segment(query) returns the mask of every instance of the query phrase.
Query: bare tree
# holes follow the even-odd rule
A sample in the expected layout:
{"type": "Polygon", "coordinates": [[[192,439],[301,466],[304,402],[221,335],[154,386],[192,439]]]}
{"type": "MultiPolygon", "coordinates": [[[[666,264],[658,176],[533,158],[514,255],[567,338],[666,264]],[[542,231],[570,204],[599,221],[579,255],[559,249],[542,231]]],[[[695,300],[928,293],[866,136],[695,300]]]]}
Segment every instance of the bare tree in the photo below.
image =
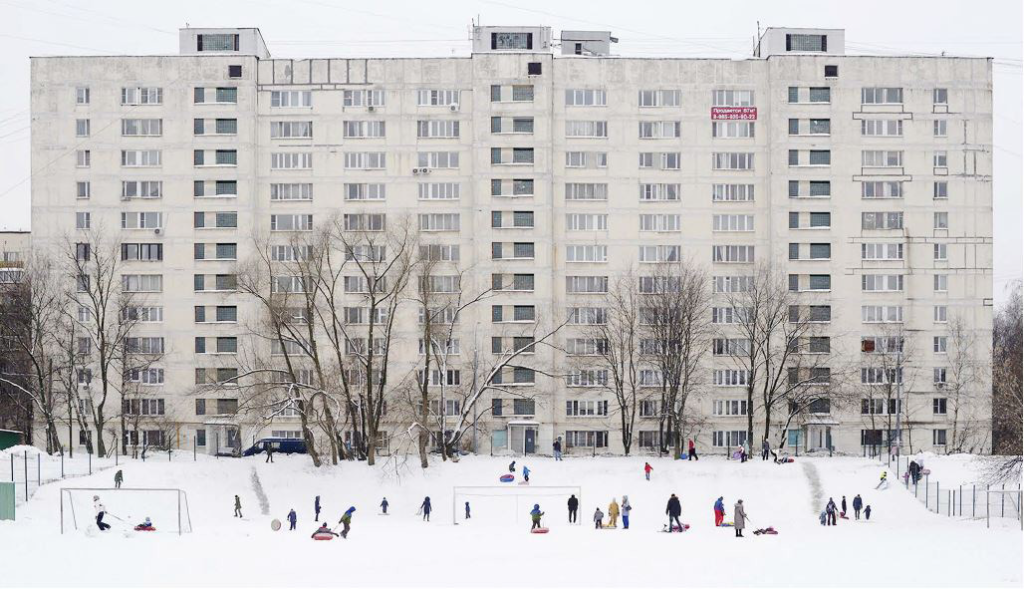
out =
{"type": "Polygon", "coordinates": [[[65,321],[64,309],[67,303],[64,277],[51,259],[41,255],[30,257],[18,281],[4,286],[4,292],[0,293],[0,354],[5,357],[0,363],[0,383],[18,392],[17,398],[27,401],[26,414],[38,416],[45,426],[46,452],[51,453],[63,450],[57,431],[58,416],[63,404],[60,388],[60,373],[72,368],[66,364],[55,339],[56,331],[65,321]]]}
{"type": "Polygon", "coordinates": [[[687,413],[687,407],[692,398],[698,396],[705,385],[704,376],[707,371],[705,360],[709,353],[714,332],[712,321],[712,301],[707,270],[691,260],[663,264],[649,276],[640,278],[640,322],[645,340],[650,341],[645,351],[647,360],[653,368],[654,384],[659,385],[661,392],[660,430],[671,435],[661,435],[661,451],[667,450],[668,437],[673,441],[673,457],[681,457],[683,438],[691,436],[703,420],[699,412],[687,413]]]}
{"type": "Polygon", "coordinates": [[[1010,480],[1020,477],[1022,462],[1022,416],[1024,412],[1022,401],[1022,358],[1024,354],[1024,322],[1022,318],[1022,283],[1018,280],[1010,288],[1010,296],[998,310],[994,320],[993,339],[993,365],[992,370],[993,392],[993,452],[1002,456],[995,464],[995,479],[1010,480]]]}
{"type": "Polygon", "coordinates": [[[885,429],[885,435],[863,440],[866,445],[885,445],[891,447],[897,444],[899,436],[912,448],[908,395],[917,371],[915,360],[917,355],[913,340],[900,317],[889,317],[877,327],[874,334],[860,337],[859,385],[862,420],[872,432],[877,432],[883,425],[885,429]]]}
{"type": "Polygon", "coordinates": [[[78,392],[81,403],[78,411],[84,411],[97,434],[96,449],[100,455],[107,455],[106,433],[112,416],[117,416],[117,410],[107,412],[107,403],[112,400],[119,406],[116,395],[126,349],[135,346],[131,353],[139,353],[159,348],[162,354],[163,338],[141,338],[133,336],[133,330],[139,321],[132,318],[128,310],[145,302],[144,292],[154,292],[162,288],[162,276],[155,274],[122,274],[124,269],[120,259],[121,249],[120,244],[106,241],[102,236],[102,228],[85,233],[79,242],[67,241],[64,254],[76,285],[73,299],[84,315],[88,315],[90,321],[79,321],[76,327],[76,335],[82,356],[88,357],[89,368],[79,370],[96,370],[92,374],[99,382],[98,386],[90,386],[78,392]]]}
{"type": "Polygon", "coordinates": [[[962,315],[956,314],[948,318],[945,337],[947,367],[937,369],[946,373],[935,375],[944,377],[940,385],[944,390],[949,406],[946,411],[952,414],[952,430],[947,441],[946,450],[951,453],[974,452],[984,447],[990,429],[976,413],[976,409],[979,393],[977,385],[981,376],[981,364],[978,356],[987,354],[987,342],[979,342],[975,332],[962,315]]]}

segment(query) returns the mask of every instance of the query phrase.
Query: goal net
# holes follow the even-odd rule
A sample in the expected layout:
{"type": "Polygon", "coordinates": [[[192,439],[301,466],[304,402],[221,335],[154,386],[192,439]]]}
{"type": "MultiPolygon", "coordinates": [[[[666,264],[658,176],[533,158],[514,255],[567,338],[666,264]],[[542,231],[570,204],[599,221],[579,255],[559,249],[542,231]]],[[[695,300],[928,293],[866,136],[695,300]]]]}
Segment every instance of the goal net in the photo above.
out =
{"type": "MultiPolygon", "coordinates": [[[[573,494],[579,501],[582,509],[582,495],[580,486],[535,486],[512,483],[504,486],[453,486],[453,524],[496,525],[522,524],[529,522],[529,514],[535,504],[539,504],[545,515],[543,523],[546,528],[549,523],[568,523],[568,500],[573,494]],[[470,518],[466,519],[465,505],[467,501],[470,505],[470,518]]],[[[582,514],[577,512],[577,524],[582,514]]]]}
{"type": "Polygon", "coordinates": [[[85,530],[96,525],[95,518],[94,497],[98,497],[106,509],[103,521],[115,530],[131,530],[149,518],[157,533],[175,533],[180,534],[192,531],[187,495],[182,489],[170,488],[61,488],[60,496],[61,534],[66,531],[85,530]]]}

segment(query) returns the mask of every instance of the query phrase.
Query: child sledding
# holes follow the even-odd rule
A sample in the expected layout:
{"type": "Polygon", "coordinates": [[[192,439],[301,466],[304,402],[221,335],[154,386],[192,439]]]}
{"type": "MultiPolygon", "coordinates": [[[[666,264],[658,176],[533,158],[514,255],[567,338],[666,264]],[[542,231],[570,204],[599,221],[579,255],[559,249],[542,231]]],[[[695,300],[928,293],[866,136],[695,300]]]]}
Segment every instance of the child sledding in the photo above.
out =
{"type": "Polygon", "coordinates": [[[756,535],[776,535],[779,533],[771,526],[765,528],[760,528],[752,532],[756,535]]]}
{"type": "Polygon", "coordinates": [[[140,524],[136,525],[134,528],[135,531],[156,531],[156,529],[153,525],[150,518],[146,517],[144,521],[140,524]]]}
{"type": "Polygon", "coordinates": [[[328,527],[326,523],[322,523],[319,527],[310,537],[315,540],[325,541],[332,540],[336,537],[338,537],[338,534],[334,532],[328,527]]]}

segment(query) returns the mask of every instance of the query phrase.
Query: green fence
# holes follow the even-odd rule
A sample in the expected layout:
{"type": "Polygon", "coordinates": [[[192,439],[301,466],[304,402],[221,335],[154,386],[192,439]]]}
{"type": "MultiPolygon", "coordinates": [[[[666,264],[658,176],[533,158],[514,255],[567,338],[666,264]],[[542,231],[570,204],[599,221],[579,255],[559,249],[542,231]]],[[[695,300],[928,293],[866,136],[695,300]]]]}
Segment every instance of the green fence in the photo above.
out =
{"type": "Polygon", "coordinates": [[[12,482],[0,482],[0,520],[15,520],[15,484],[12,482]]]}

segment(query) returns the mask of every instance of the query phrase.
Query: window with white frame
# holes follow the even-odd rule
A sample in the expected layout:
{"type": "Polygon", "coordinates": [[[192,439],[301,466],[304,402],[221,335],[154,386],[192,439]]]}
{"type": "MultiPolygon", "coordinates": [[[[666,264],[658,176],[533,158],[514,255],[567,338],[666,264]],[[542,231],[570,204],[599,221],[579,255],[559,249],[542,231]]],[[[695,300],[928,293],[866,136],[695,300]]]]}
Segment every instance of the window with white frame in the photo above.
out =
{"type": "Polygon", "coordinates": [[[861,119],[861,131],[863,136],[882,136],[899,137],[903,136],[903,121],[900,119],[861,119]]]}
{"type": "Polygon", "coordinates": [[[163,103],[163,89],[159,87],[123,87],[121,90],[121,105],[158,105],[163,103]]]}
{"type": "Polygon", "coordinates": [[[870,181],[861,183],[862,189],[862,198],[866,199],[891,198],[901,198],[904,196],[903,191],[903,183],[898,181],[870,181]]]}
{"type": "Polygon", "coordinates": [[[417,123],[417,138],[458,138],[460,135],[460,121],[456,120],[419,120],[417,123]]]}
{"type": "Polygon", "coordinates": [[[566,276],[566,293],[573,294],[608,293],[608,276],[566,276]]]}
{"type": "Polygon", "coordinates": [[[640,190],[639,197],[641,202],[670,201],[679,201],[681,198],[681,184],[659,183],[645,184],[640,184],[640,190]]]}
{"type": "Polygon", "coordinates": [[[936,261],[948,261],[948,244],[942,243],[933,244],[933,259],[936,261]]]}
{"type": "Polygon", "coordinates": [[[311,201],[313,192],[313,183],[272,183],[270,186],[270,197],[271,201],[311,201]]]}
{"type": "Polygon", "coordinates": [[[900,243],[861,243],[861,250],[862,260],[900,260],[904,259],[904,244],[900,243]]]}
{"type": "Polygon", "coordinates": [[[641,245],[639,248],[639,262],[644,263],[651,263],[674,262],[681,260],[681,246],[677,245],[641,245]]]}
{"type": "Polygon", "coordinates": [[[948,275],[942,274],[935,274],[933,280],[933,290],[936,292],[948,292],[948,275]]]}
{"type": "Polygon", "coordinates": [[[947,137],[947,121],[941,119],[933,121],[933,135],[936,137],[947,137]]]}
{"type": "Polygon", "coordinates": [[[419,200],[458,200],[460,197],[460,184],[453,182],[443,182],[441,183],[424,183],[418,185],[418,194],[419,200]]]}
{"type": "Polygon", "coordinates": [[[124,167],[156,167],[161,165],[162,159],[162,152],[159,150],[121,150],[121,165],[124,167]]]}
{"type": "Polygon", "coordinates": [[[608,185],[601,183],[565,183],[565,199],[568,201],[606,201],[608,198],[608,185]]]}
{"type": "Polygon", "coordinates": [[[678,152],[643,152],[639,154],[639,168],[644,169],[679,170],[681,163],[681,154],[678,152]]]}
{"type": "Polygon", "coordinates": [[[352,170],[384,170],[386,167],[386,152],[346,152],[344,157],[345,161],[345,168],[352,170]]]}
{"type": "Polygon", "coordinates": [[[312,95],[311,91],[305,90],[275,90],[271,92],[271,108],[307,108],[312,106],[312,95]]]}
{"type": "Polygon", "coordinates": [[[308,169],[312,169],[312,152],[287,152],[285,153],[271,153],[271,170],[277,170],[308,169]]]}
{"type": "Polygon", "coordinates": [[[607,152],[581,151],[567,151],[565,165],[568,168],[607,168],[607,152]]]}
{"type": "Polygon", "coordinates": [[[381,201],[385,200],[386,194],[386,185],[382,183],[347,183],[343,185],[344,198],[348,201],[381,201]]]}
{"type": "Polygon", "coordinates": [[[122,119],[121,126],[123,136],[162,136],[162,119],[122,119]]]}
{"type": "Polygon", "coordinates": [[[121,225],[122,229],[157,229],[163,227],[163,212],[121,212],[121,225]]]}
{"type": "Polygon", "coordinates": [[[712,188],[712,199],[716,202],[752,202],[754,199],[754,184],[714,184],[712,188]]]}
{"type": "Polygon", "coordinates": [[[313,125],[312,121],[271,121],[270,126],[271,134],[271,138],[278,139],[304,138],[305,139],[313,137],[313,125]]]}
{"type": "Polygon", "coordinates": [[[713,261],[720,263],[752,263],[755,259],[755,246],[751,245],[719,245],[713,247],[713,261]]]}
{"type": "Polygon", "coordinates": [[[90,102],[90,91],[89,87],[80,86],[75,88],[76,104],[79,105],[88,105],[90,102]]]}
{"type": "Polygon", "coordinates": [[[748,404],[747,400],[714,400],[713,405],[713,415],[720,416],[743,416],[748,414],[748,404]]]}
{"type": "Polygon", "coordinates": [[[638,105],[642,108],[665,107],[677,107],[681,105],[681,90],[677,89],[654,89],[650,90],[640,90],[638,96],[638,105]]]}
{"type": "Polygon", "coordinates": [[[718,232],[749,232],[754,231],[754,215],[722,214],[724,215],[713,215],[713,231],[718,232]]]}
{"type": "Polygon", "coordinates": [[[88,137],[90,134],[90,119],[76,119],[76,137],[88,137]]]}
{"type": "Polygon", "coordinates": [[[933,166],[937,168],[943,168],[947,167],[948,163],[948,153],[945,151],[937,151],[933,153],[933,166]]]}
{"type": "Polygon", "coordinates": [[[748,292],[752,289],[753,281],[753,276],[713,276],[713,293],[735,293],[748,292]]]}
{"type": "Polygon", "coordinates": [[[565,133],[567,138],[608,138],[607,121],[596,121],[568,120],[565,124],[565,133]]]}
{"type": "Polygon", "coordinates": [[[583,262],[600,263],[607,262],[607,246],[603,245],[566,245],[566,262],[583,262]]]}
{"type": "Polygon", "coordinates": [[[949,221],[948,212],[933,212],[933,229],[949,229],[949,221]]]}
{"type": "Polygon", "coordinates": [[[130,274],[128,275],[122,275],[122,292],[162,292],[163,276],[158,274],[130,274]]]}
{"type": "Polygon", "coordinates": [[[867,323],[903,323],[903,306],[866,305],[862,307],[862,322],[867,323]]]}
{"type": "Polygon", "coordinates": [[[681,123],[678,121],[641,121],[639,124],[639,138],[644,139],[680,138],[681,134],[681,123]]]}
{"type": "Polygon", "coordinates": [[[359,121],[345,121],[343,124],[343,136],[348,139],[369,138],[381,138],[385,137],[386,125],[384,121],[375,121],[361,120],[359,121]]]}
{"type": "Polygon", "coordinates": [[[862,214],[862,229],[866,230],[877,229],[903,229],[903,212],[866,212],[862,214]]]}
{"type": "Polygon", "coordinates": [[[271,231],[311,231],[313,228],[313,214],[271,214],[271,231]]]}
{"type": "Polygon", "coordinates": [[[343,106],[346,107],[380,107],[385,106],[385,91],[382,89],[361,89],[357,90],[343,90],[343,106]]]}
{"type": "Polygon", "coordinates": [[[755,121],[712,121],[712,137],[721,139],[740,138],[753,138],[755,135],[755,121]]]}
{"type": "Polygon", "coordinates": [[[754,153],[713,153],[713,170],[752,170],[754,163],[754,153]]]}
{"type": "Polygon", "coordinates": [[[681,230],[681,214],[666,214],[641,214],[639,217],[639,231],[668,232],[676,232],[681,230]]]}
{"type": "Polygon", "coordinates": [[[902,291],[904,287],[904,276],[900,274],[866,274],[862,276],[862,291],[881,292],[895,292],[902,291]]]}
{"type": "Polygon", "coordinates": [[[448,106],[459,105],[460,101],[460,90],[454,89],[417,89],[417,106],[448,106]]]}
{"type": "Polygon", "coordinates": [[[147,199],[158,199],[163,197],[163,181],[134,180],[132,181],[122,181],[121,186],[122,187],[121,194],[122,199],[130,199],[134,198],[147,199]]]}
{"type": "Polygon", "coordinates": [[[433,169],[459,169],[459,152],[451,151],[436,151],[434,152],[420,152],[417,154],[418,166],[433,169]]]}
{"type": "Polygon", "coordinates": [[[460,215],[457,213],[428,213],[428,214],[418,214],[419,224],[420,231],[460,231],[460,215]]]}
{"type": "Polygon", "coordinates": [[[565,89],[565,106],[605,106],[607,97],[605,89],[565,89]]]}
{"type": "Polygon", "coordinates": [[[893,150],[864,150],[862,153],[862,167],[903,167],[903,151],[893,150]]]}
{"type": "Polygon", "coordinates": [[[712,106],[743,107],[755,106],[754,101],[754,90],[734,90],[718,89],[713,91],[712,100],[712,106]]]}
{"type": "Polygon", "coordinates": [[[607,230],[607,214],[587,213],[568,213],[565,215],[566,221],[566,231],[603,231],[607,230]]]}
{"type": "Polygon", "coordinates": [[[871,104],[889,104],[891,105],[903,103],[903,88],[866,87],[868,88],[862,88],[862,104],[866,105],[871,104]]]}
{"type": "Polygon", "coordinates": [[[933,91],[933,105],[948,105],[948,89],[942,88],[934,88],[933,91]]]}
{"type": "Polygon", "coordinates": [[[948,307],[944,305],[937,305],[933,307],[933,321],[937,323],[948,323],[948,307]]]}

